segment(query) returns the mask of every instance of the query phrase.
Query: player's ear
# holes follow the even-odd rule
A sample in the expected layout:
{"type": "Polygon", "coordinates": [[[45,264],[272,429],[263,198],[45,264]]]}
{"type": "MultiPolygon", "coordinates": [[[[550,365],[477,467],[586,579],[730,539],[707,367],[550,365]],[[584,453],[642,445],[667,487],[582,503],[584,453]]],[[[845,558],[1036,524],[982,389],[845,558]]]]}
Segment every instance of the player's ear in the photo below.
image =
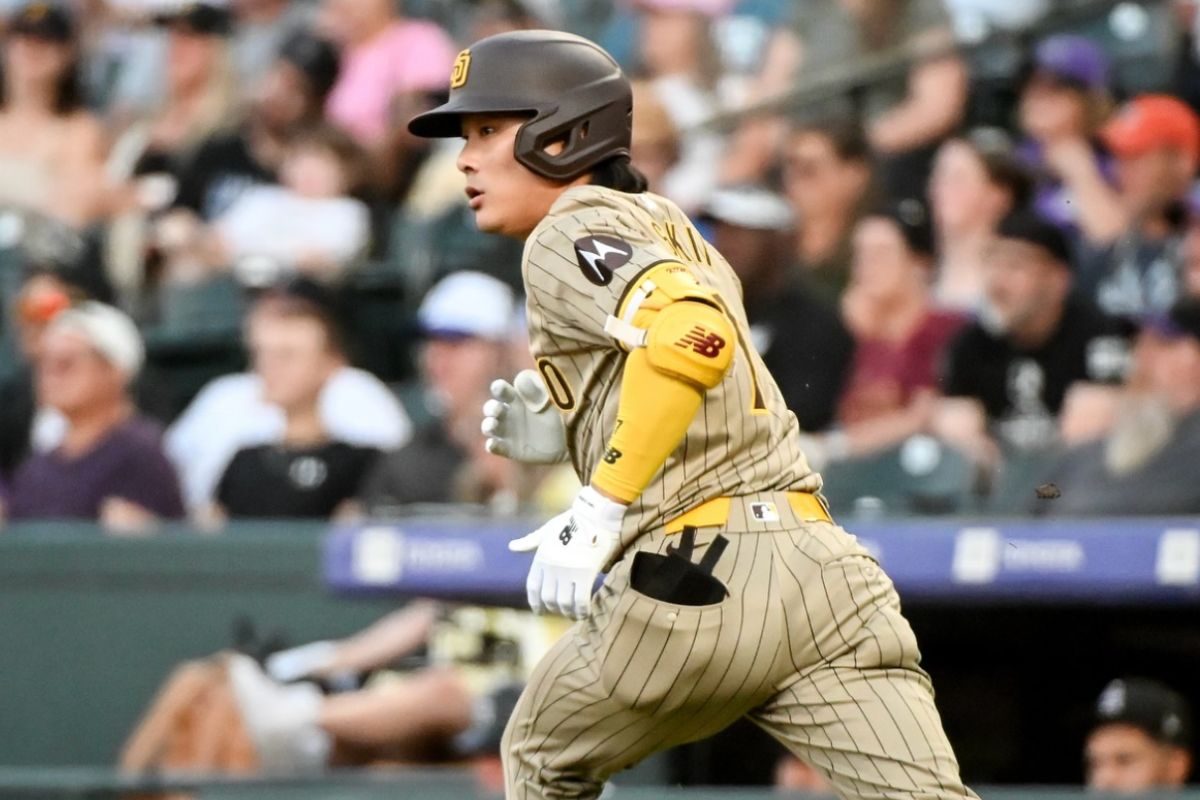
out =
{"type": "Polygon", "coordinates": [[[542,150],[545,154],[551,157],[556,157],[562,154],[568,143],[568,137],[564,134],[563,136],[557,137],[548,141],[543,145],[542,150]]]}

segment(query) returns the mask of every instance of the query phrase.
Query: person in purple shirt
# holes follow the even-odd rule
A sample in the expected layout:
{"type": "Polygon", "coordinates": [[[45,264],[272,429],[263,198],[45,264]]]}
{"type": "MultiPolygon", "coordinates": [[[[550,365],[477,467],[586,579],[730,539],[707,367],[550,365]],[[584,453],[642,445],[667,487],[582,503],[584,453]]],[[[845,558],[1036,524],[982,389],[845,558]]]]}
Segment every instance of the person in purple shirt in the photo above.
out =
{"type": "Polygon", "coordinates": [[[59,313],[45,333],[35,370],[35,386],[40,406],[58,413],[66,423],[65,435],[57,448],[31,455],[17,469],[8,488],[7,517],[12,520],[75,518],[98,520],[114,530],[145,529],[159,519],[183,517],[183,506],[176,475],[162,448],[160,427],[137,413],[127,388],[143,363],[143,345],[133,322],[119,310],[96,302],[86,302],[59,313]]]}
{"type": "Polygon", "coordinates": [[[1103,216],[1104,199],[1114,197],[1114,165],[1111,157],[1100,144],[1098,131],[1113,109],[1109,87],[1110,61],[1100,46],[1083,35],[1059,34],[1040,41],[1033,54],[1031,72],[1021,88],[1019,104],[1019,125],[1025,137],[1017,152],[1038,178],[1033,204],[1039,216],[1059,226],[1074,239],[1082,232],[1087,235],[1087,220],[1080,220],[1081,203],[1099,204],[1103,216]]]}

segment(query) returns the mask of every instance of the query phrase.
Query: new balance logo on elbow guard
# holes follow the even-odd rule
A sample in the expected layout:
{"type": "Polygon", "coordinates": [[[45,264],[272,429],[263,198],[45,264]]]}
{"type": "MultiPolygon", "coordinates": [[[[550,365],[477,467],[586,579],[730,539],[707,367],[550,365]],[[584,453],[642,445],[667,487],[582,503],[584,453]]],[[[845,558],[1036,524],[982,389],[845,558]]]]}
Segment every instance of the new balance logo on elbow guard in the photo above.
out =
{"type": "Polygon", "coordinates": [[[686,335],[676,342],[676,346],[685,349],[691,349],[698,354],[707,358],[716,358],[726,345],[725,339],[717,334],[707,330],[702,326],[696,325],[686,335]]]}

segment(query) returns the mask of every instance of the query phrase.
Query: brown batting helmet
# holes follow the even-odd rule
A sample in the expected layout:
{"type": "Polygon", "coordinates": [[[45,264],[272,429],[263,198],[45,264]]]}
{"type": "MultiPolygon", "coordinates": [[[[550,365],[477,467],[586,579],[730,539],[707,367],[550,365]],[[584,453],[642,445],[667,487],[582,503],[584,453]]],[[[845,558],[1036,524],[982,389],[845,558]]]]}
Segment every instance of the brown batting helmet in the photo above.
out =
{"type": "Polygon", "coordinates": [[[421,137],[460,137],[462,115],[473,113],[529,114],[530,118],[519,130],[515,146],[515,158],[535,173],[555,180],[572,180],[613,156],[629,156],[632,103],[630,84],[614,59],[598,45],[584,38],[564,32],[535,30],[505,33],[484,38],[459,54],[451,77],[449,101],[410,120],[409,131],[421,137]],[[565,148],[555,156],[545,152],[546,145],[557,140],[565,141],[565,148]]]}

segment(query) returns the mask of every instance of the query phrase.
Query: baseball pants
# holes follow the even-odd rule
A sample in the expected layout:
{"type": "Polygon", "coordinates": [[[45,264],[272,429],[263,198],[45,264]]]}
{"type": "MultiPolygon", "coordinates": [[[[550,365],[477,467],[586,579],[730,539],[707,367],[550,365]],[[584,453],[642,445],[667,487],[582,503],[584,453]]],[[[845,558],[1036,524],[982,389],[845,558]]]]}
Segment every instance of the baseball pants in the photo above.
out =
{"type": "MultiPolygon", "coordinates": [[[[502,746],[507,799],[598,798],[606,778],[658,751],[710,736],[745,715],[827,776],[840,798],[976,798],[961,782],[956,758],[943,731],[913,632],[902,615],[893,583],[856,539],[834,524],[794,510],[783,492],[733,499],[724,528],[699,528],[696,540],[700,556],[719,533],[729,542],[712,572],[730,591],[724,601],[698,607],[659,601],[630,588],[631,550],[613,567],[593,599],[590,617],[575,624],[538,664],[509,721],[502,746]]],[[[661,554],[680,538],[663,532],[642,537],[636,549],[661,554]]]]}

